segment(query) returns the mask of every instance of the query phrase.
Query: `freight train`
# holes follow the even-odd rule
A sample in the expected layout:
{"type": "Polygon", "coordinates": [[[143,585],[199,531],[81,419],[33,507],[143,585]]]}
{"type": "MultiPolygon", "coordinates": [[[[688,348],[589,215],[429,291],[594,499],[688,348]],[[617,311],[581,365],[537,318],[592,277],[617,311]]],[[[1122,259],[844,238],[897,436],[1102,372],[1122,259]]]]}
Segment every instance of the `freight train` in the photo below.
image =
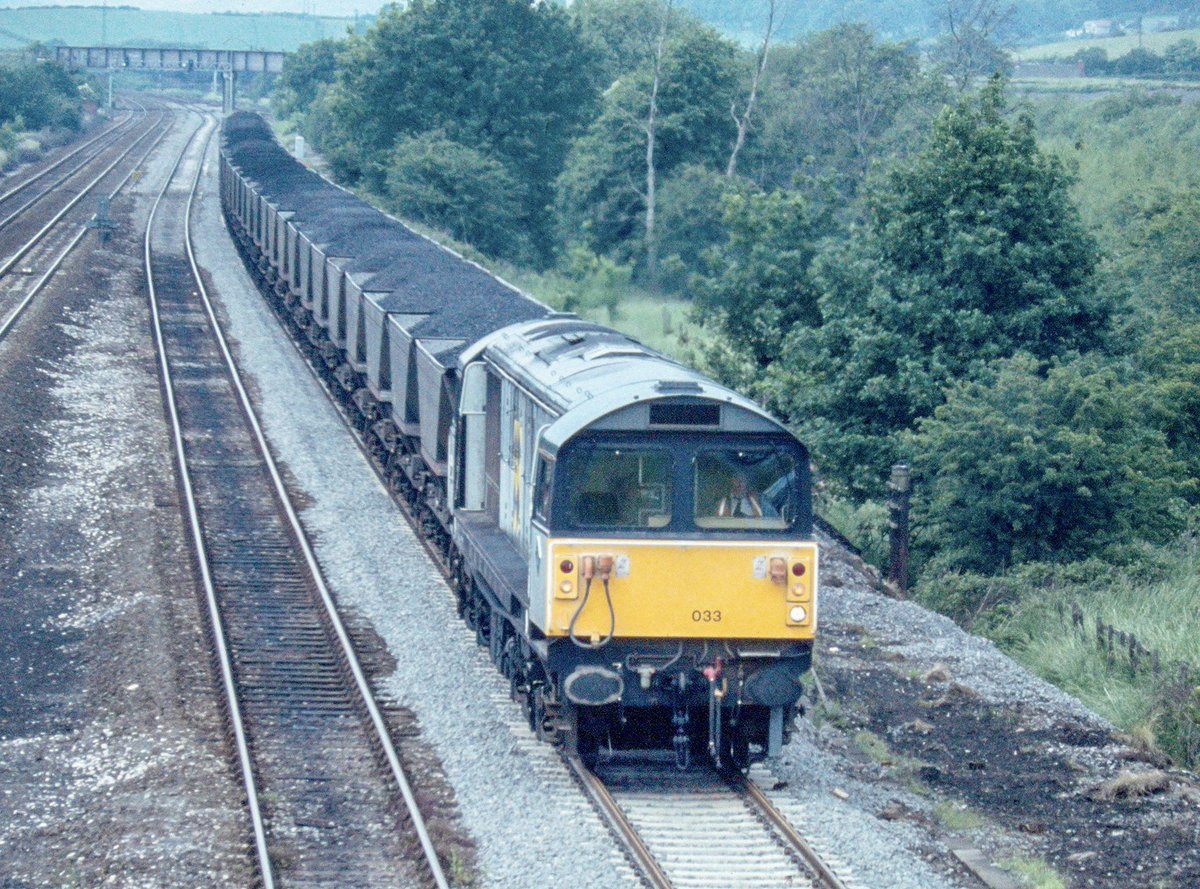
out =
{"type": "Polygon", "coordinates": [[[785,427],[749,399],[613,330],[552,309],[307,169],[284,150],[260,116],[239,112],[225,120],[220,151],[220,192],[227,225],[257,283],[351,416],[378,467],[443,563],[464,618],[506,678],[537,734],[593,761],[607,749],[672,748],[681,768],[706,752],[719,763],[744,768],[756,758],[779,753],[789,734],[817,628],[818,550],[814,535],[809,458],[805,448],[785,427]]]}

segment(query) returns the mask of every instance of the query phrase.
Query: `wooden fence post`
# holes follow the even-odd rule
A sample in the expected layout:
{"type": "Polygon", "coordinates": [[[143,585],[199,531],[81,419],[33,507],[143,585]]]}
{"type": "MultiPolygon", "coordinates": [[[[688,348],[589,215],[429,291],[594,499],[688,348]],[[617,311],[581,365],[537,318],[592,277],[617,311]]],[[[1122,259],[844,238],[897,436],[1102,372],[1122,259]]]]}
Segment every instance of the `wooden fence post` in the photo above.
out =
{"type": "Polygon", "coordinates": [[[903,599],[906,595],[908,582],[909,540],[909,517],[911,484],[910,469],[907,464],[897,464],[892,467],[891,475],[888,485],[891,495],[888,502],[890,539],[890,552],[887,585],[896,597],[903,599]]]}

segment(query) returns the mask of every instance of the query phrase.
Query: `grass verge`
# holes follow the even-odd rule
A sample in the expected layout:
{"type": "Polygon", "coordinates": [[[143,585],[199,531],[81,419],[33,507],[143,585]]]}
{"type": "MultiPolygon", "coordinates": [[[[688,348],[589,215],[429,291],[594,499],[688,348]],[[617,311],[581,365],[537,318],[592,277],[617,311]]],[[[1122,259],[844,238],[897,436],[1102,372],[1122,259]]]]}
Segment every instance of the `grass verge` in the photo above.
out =
{"type": "MultiPolygon", "coordinates": [[[[997,603],[977,618],[974,628],[990,638],[1031,671],[1069,693],[1131,735],[1169,755],[1176,763],[1192,768],[1200,767],[1200,546],[1191,538],[1170,551],[1148,551],[1135,565],[1116,569],[1100,560],[1065,566],[1027,566],[1000,578],[981,578],[997,603]]],[[[958,576],[929,582],[922,590],[923,598],[937,604],[939,592],[953,588],[955,598],[963,595],[972,578],[958,576]]]]}

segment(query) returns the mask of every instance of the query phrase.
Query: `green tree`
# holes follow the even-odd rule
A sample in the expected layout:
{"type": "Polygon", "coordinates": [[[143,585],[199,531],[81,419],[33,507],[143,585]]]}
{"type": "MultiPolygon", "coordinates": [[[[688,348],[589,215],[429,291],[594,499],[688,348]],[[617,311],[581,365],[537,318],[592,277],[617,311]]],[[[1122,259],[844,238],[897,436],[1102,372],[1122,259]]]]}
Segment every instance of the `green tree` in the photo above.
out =
{"type": "Polygon", "coordinates": [[[710,249],[724,245],[730,234],[725,217],[725,201],[731,195],[748,193],[755,190],[753,184],[738,176],[730,177],[711,168],[698,164],[685,164],[676,170],[664,182],[659,194],[661,267],[660,284],[666,288],[687,295],[689,276],[703,269],[702,257],[710,249]]]}
{"type": "Polygon", "coordinates": [[[432,131],[501,162],[519,184],[526,199],[518,214],[522,227],[541,254],[548,254],[553,183],[560,172],[572,139],[593,113],[599,89],[595,61],[567,13],[549,4],[532,5],[524,0],[417,0],[405,10],[388,7],[364,36],[352,39],[340,62],[329,110],[344,148],[335,159],[340,175],[382,188],[387,154],[399,139],[432,131]]]}
{"type": "Polygon", "coordinates": [[[1016,9],[1015,5],[1001,0],[935,0],[932,4],[941,33],[931,54],[931,59],[937,68],[951,78],[960,92],[967,90],[977,77],[989,77],[998,73],[1005,75],[1011,74],[1012,62],[1000,44],[1010,25],[1016,9]]]}
{"type": "Polygon", "coordinates": [[[399,215],[446,229],[456,238],[469,243],[487,255],[517,260],[528,259],[529,241],[520,228],[517,216],[524,200],[520,185],[501,163],[473,149],[436,134],[424,134],[401,140],[389,155],[386,167],[386,201],[399,215]]]}
{"type": "Polygon", "coordinates": [[[685,164],[694,163],[723,168],[734,130],[727,112],[736,87],[735,46],[707,28],[682,27],[671,31],[666,41],[655,90],[653,64],[622,77],[605,92],[599,116],[575,143],[557,185],[560,226],[564,240],[580,242],[594,253],[612,254],[622,262],[647,253],[646,212],[657,209],[657,197],[647,186],[663,179],[685,164]],[[653,128],[647,128],[653,97],[655,110],[653,128]],[[653,163],[653,179],[648,178],[648,164],[653,163]],[[653,160],[647,155],[653,138],[653,160]]]}
{"type": "Polygon", "coordinates": [[[20,123],[23,128],[34,130],[46,127],[78,128],[80,123],[81,101],[77,83],[67,71],[59,65],[51,63],[37,63],[9,68],[0,66],[0,123],[20,123]]]}
{"type": "Polygon", "coordinates": [[[726,198],[724,221],[730,236],[722,249],[709,251],[705,257],[706,274],[694,279],[696,307],[704,322],[720,330],[722,340],[762,369],[779,358],[789,331],[819,326],[818,293],[810,272],[824,220],[799,193],[774,192],[763,194],[732,194],[726,198]]]}
{"type": "Polygon", "coordinates": [[[920,75],[918,58],[908,45],[879,42],[869,28],[860,24],[844,24],[808,37],[796,48],[778,48],[763,82],[758,138],[746,149],[743,172],[770,189],[791,187],[796,176],[835,177],[844,195],[852,196],[872,162],[900,148],[898,136],[906,121],[928,122],[943,97],[936,84],[920,75]]]}
{"type": "Polygon", "coordinates": [[[1200,78],[1200,48],[1194,39],[1184,39],[1170,45],[1165,49],[1163,66],[1166,76],[1190,79],[1200,78]]]}
{"type": "Polygon", "coordinates": [[[1173,452],[1186,468],[1185,476],[1200,481],[1200,314],[1192,313],[1189,320],[1183,321],[1176,313],[1165,313],[1151,328],[1134,357],[1142,385],[1141,401],[1147,425],[1162,432],[1173,452]]]}
{"type": "MultiPolygon", "coordinates": [[[[650,64],[654,55],[656,38],[662,22],[663,4],[660,0],[578,0],[570,6],[571,15],[600,61],[603,83],[609,84],[650,64]]],[[[685,14],[676,14],[670,24],[677,36],[682,30],[701,28],[699,21],[685,14]]]]}
{"type": "Polygon", "coordinates": [[[320,91],[335,82],[338,69],[338,54],[346,49],[346,40],[324,39],[300,46],[296,51],[285,56],[282,71],[276,81],[272,99],[276,112],[283,116],[304,115],[316,100],[320,91]]]}
{"type": "Polygon", "coordinates": [[[1125,54],[1115,59],[1112,64],[1113,72],[1120,75],[1147,77],[1161,76],[1164,72],[1164,58],[1142,47],[1135,47],[1125,54]]]}
{"type": "Polygon", "coordinates": [[[1058,160],[1039,150],[1030,118],[1006,119],[1002,81],[996,80],[977,98],[967,98],[940,114],[923,151],[881,176],[871,192],[867,227],[849,242],[826,250],[813,267],[820,290],[821,327],[795,329],[771,370],[770,389],[778,410],[813,427],[812,435],[829,470],[859,492],[876,490],[883,471],[903,453],[899,434],[942,402],[946,386],[973,376],[987,363],[1025,350],[1041,360],[1075,350],[1086,351],[1102,344],[1111,309],[1094,288],[1096,249],[1069,197],[1071,178],[1058,160]]]}
{"type": "Polygon", "coordinates": [[[1136,389],[1118,379],[1116,373],[1087,358],[1052,366],[1044,374],[1037,358],[1022,353],[996,363],[980,381],[957,383],[932,417],[921,419],[911,443],[919,485],[914,524],[920,528],[919,549],[926,556],[936,552],[932,569],[999,573],[1017,562],[1081,560],[1132,540],[1165,541],[1182,528],[1186,513],[1184,495],[1195,490],[1161,434],[1146,424],[1136,389]]]}
{"type": "Polygon", "coordinates": [[[1146,212],[1145,217],[1128,236],[1124,273],[1131,288],[1137,292],[1141,303],[1148,311],[1166,318],[1200,319],[1200,187],[1190,187],[1159,197],[1146,212]]]}
{"type": "Polygon", "coordinates": [[[1077,51],[1072,58],[1083,63],[1085,75],[1090,77],[1101,76],[1111,73],[1111,64],[1108,58],[1107,51],[1102,47],[1091,47],[1077,51]]]}

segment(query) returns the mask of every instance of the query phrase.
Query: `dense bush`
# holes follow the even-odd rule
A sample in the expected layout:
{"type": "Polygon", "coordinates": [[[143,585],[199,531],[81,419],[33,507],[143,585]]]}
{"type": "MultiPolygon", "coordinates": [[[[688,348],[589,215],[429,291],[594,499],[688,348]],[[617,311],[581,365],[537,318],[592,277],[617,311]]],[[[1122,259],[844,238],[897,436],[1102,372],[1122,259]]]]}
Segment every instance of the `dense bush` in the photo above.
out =
{"type": "Polygon", "coordinates": [[[386,202],[400,215],[447,230],[457,239],[465,241],[488,255],[516,260],[530,259],[529,237],[519,224],[520,207],[525,203],[521,185],[501,163],[476,150],[436,134],[424,134],[401,140],[386,159],[386,202]]]}
{"type": "Polygon", "coordinates": [[[946,568],[998,574],[1017,562],[1080,560],[1138,540],[1165,542],[1183,529],[1187,517],[1186,496],[1195,493],[1196,483],[1171,451],[1164,435],[1147,423],[1135,388],[1095,361],[1081,359],[1051,366],[1046,372],[1032,356],[1020,355],[995,364],[986,380],[957,384],[932,418],[921,419],[911,440],[920,492],[914,520],[921,530],[916,542],[931,571],[946,568]]]}
{"type": "Polygon", "coordinates": [[[77,84],[61,65],[45,63],[37,63],[16,68],[0,67],[0,124],[12,123],[16,128],[34,130],[50,127],[77,129],[80,124],[81,101],[77,84]]]}

